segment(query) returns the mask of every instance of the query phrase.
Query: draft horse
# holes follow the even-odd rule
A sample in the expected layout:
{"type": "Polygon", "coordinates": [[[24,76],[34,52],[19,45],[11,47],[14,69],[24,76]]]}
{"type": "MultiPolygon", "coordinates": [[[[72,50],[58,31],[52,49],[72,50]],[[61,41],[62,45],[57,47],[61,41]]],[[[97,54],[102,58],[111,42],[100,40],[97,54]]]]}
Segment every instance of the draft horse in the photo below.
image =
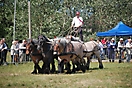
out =
{"type": "Polygon", "coordinates": [[[88,41],[90,42],[85,42],[83,45],[84,49],[83,54],[84,52],[84,57],[88,58],[87,59],[87,63],[86,66],[87,70],[89,70],[90,62],[91,62],[91,58],[89,58],[93,55],[94,55],[98,58],[99,66],[100,69],[103,69],[103,66],[102,61],[100,55],[100,47],[99,47],[97,42],[95,41],[88,41]]]}
{"type": "MultiPolygon", "coordinates": [[[[75,67],[76,64],[78,68],[78,70],[82,70],[82,72],[83,72],[87,71],[85,69],[85,60],[83,58],[83,46],[80,42],[76,41],[71,41],[71,42],[63,38],[62,39],[56,40],[56,41],[54,45],[54,54],[56,54],[57,52],[57,54],[60,58],[61,59],[61,63],[64,63],[62,62],[67,61],[69,63],[71,61],[72,61],[73,69],[72,67],[72,72],[75,73],[77,71],[75,67]]],[[[67,73],[71,73],[70,66],[69,68],[70,64],[67,68],[67,73]]]]}
{"type": "Polygon", "coordinates": [[[31,74],[43,73],[43,72],[39,65],[39,61],[44,59],[43,58],[43,57],[40,50],[37,49],[37,44],[34,44],[36,43],[32,40],[28,41],[28,43],[26,45],[26,52],[28,52],[29,53],[32,60],[34,64],[34,69],[32,73],[31,74]]]}
{"type": "Polygon", "coordinates": [[[55,65],[53,52],[52,43],[47,37],[43,35],[39,35],[38,37],[39,49],[40,49],[42,53],[42,57],[45,59],[43,59],[45,63],[44,64],[42,67],[43,70],[44,68],[44,72],[47,73],[54,73],[55,71],[55,65]],[[50,71],[50,63],[52,65],[52,69],[50,71]]]}

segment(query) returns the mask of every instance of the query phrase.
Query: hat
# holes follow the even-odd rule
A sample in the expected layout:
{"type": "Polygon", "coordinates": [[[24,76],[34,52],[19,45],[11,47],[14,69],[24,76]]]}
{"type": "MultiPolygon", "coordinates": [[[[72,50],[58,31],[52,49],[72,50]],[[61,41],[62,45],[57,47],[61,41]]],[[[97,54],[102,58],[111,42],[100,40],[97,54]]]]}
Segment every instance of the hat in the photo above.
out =
{"type": "Polygon", "coordinates": [[[80,11],[79,13],[77,10],[76,15],[80,15],[80,11]]]}
{"type": "Polygon", "coordinates": [[[120,40],[123,40],[123,38],[120,38],[120,40]]]}
{"type": "Polygon", "coordinates": [[[128,39],[128,41],[131,41],[131,39],[128,39]]]}
{"type": "Polygon", "coordinates": [[[23,40],[23,43],[27,41],[25,40],[23,40]]]}
{"type": "Polygon", "coordinates": [[[113,37],[111,40],[115,40],[113,37]]]}
{"type": "Polygon", "coordinates": [[[16,41],[12,41],[12,44],[16,43],[14,42],[16,41]]]}

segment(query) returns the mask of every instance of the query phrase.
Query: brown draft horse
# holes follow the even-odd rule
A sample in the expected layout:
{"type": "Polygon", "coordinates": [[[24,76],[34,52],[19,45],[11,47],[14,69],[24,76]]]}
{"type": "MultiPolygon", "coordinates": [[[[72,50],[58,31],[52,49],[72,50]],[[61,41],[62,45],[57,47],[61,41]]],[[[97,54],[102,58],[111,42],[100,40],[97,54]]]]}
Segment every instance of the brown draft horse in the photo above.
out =
{"type": "Polygon", "coordinates": [[[43,73],[43,72],[39,65],[39,61],[43,59],[43,57],[40,50],[37,49],[37,46],[33,40],[29,41],[26,45],[26,52],[28,52],[29,53],[32,60],[34,64],[34,69],[32,73],[31,74],[43,73]],[[38,71],[38,72],[37,73],[37,71],[38,71]]]}
{"type": "MultiPolygon", "coordinates": [[[[74,74],[76,71],[75,65],[79,65],[77,66],[79,70],[80,68],[84,73],[85,71],[85,62],[83,58],[83,46],[80,42],[74,41],[68,42],[70,41],[68,41],[63,38],[62,39],[56,40],[54,46],[54,55],[56,51],[58,55],[61,60],[62,64],[63,62],[64,61],[68,61],[66,62],[72,61],[73,68],[72,71],[74,74]],[[79,64],[76,64],[77,63],[79,64]]],[[[67,69],[67,73],[71,73],[70,68],[69,66],[67,69]]]]}

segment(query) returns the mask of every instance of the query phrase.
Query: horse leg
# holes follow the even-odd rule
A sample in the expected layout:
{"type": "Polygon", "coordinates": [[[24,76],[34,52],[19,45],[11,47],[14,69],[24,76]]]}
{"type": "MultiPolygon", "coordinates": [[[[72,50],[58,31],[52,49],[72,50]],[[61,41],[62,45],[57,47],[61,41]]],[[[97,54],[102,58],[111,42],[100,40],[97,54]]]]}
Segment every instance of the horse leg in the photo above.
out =
{"type": "Polygon", "coordinates": [[[72,73],[75,73],[76,72],[75,68],[75,64],[73,60],[72,62],[73,68],[72,69],[72,73]]]}
{"type": "Polygon", "coordinates": [[[35,63],[33,72],[30,73],[32,74],[37,74],[37,64],[35,63]]]}
{"type": "Polygon", "coordinates": [[[46,62],[45,65],[44,73],[47,74],[51,73],[50,72],[50,63],[48,62],[46,62]]]}
{"type": "Polygon", "coordinates": [[[97,56],[99,64],[99,68],[102,69],[103,69],[103,66],[102,61],[100,56],[100,52],[99,51],[97,52],[93,53],[97,56]]]}
{"type": "Polygon", "coordinates": [[[37,64],[38,73],[40,74],[44,73],[43,72],[39,65],[37,64]]]}
{"type": "Polygon", "coordinates": [[[75,63],[77,67],[76,69],[75,67],[76,71],[79,71],[81,68],[81,66],[79,62],[77,60],[76,63],[75,63]]]}
{"type": "Polygon", "coordinates": [[[56,69],[55,68],[55,62],[53,57],[51,63],[52,66],[51,73],[54,73],[56,69]]]}
{"type": "Polygon", "coordinates": [[[86,70],[86,64],[85,59],[82,58],[81,61],[81,68],[82,72],[85,72],[86,70]]]}
{"type": "Polygon", "coordinates": [[[64,73],[64,60],[60,61],[58,61],[58,73],[64,73]]]}
{"type": "Polygon", "coordinates": [[[71,71],[70,66],[71,68],[70,62],[67,62],[66,66],[67,64],[67,72],[65,73],[70,74],[71,74],[71,71]]]}
{"type": "Polygon", "coordinates": [[[43,63],[42,68],[42,69],[43,74],[46,68],[45,63],[43,63]]]}
{"type": "Polygon", "coordinates": [[[87,58],[86,69],[89,70],[91,60],[88,56],[87,58]]]}
{"type": "Polygon", "coordinates": [[[55,70],[55,65],[53,61],[52,66],[51,73],[53,73],[57,70],[55,70]]]}

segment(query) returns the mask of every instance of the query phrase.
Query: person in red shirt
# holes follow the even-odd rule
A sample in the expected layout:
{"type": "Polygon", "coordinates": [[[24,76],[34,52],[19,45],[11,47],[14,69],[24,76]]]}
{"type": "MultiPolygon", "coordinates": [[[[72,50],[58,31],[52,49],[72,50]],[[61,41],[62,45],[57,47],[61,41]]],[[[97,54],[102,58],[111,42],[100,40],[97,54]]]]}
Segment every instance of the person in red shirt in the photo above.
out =
{"type": "Polygon", "coordinates": [[[105,58],[107,54],[107,46],[106,45],[107,39],[104,37],[101,41],[102,45],[103,43],[103,47],[105,58]]]}
{"type": "Polygon", "coordinates": [[[105,37],[101,40],[102,44],[106,44],[106,40],[107,40],[105,37]]]}

